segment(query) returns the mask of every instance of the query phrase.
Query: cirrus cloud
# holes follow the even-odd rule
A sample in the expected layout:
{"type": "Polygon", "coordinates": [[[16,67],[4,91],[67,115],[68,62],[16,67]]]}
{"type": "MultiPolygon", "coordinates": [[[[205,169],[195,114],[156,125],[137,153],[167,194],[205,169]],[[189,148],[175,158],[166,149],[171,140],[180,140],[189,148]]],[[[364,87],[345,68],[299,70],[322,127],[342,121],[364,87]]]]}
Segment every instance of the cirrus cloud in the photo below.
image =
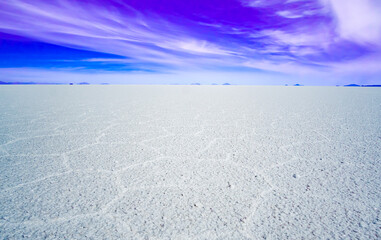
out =
{"type": "MultiPolygon", "coordinates": [[[[376,60],[381,54],[381,16],[381,3],[375,0],[290,0],[286,1],[276,0],[224,0],[214,3],[198,0],[187,3],[174,0],[164,0],[159,2],[146,0],[137,1],[105,0],[82,1],[74,0],[11,0],[0,2],[0,39],[2,33],[20,36],[38,42],[60,45],[65,47],[116,55],[121,57],[108,59],[90,57],[81,61],[108,64],[115,63],[141,67],[164,72],[173,71],[210,70],[221,71],[225,68],[239,68],[282,73],[316,74],[320,72],[330,72],[334,74],[342,74],[342,70],[362,72],[357,68],[350,68],[351,65],[361,66],[358,62],[376,60]]],[[[377,75],[381,68],[374,64],[372,72],[377,75]]]]}

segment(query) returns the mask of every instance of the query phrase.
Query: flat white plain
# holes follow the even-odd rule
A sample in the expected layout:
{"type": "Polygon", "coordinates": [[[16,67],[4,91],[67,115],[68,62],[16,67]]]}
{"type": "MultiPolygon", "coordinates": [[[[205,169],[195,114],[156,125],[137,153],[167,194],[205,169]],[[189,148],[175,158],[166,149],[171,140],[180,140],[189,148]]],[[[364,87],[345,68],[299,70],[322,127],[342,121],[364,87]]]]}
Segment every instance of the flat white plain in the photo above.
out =
{"type": "Polygon", "coordinates": [[[0,92],[0,239],[7,239],[284,239],[381,239],[381,166],[381,88],[208,86],[1,86],[0,92]]]}

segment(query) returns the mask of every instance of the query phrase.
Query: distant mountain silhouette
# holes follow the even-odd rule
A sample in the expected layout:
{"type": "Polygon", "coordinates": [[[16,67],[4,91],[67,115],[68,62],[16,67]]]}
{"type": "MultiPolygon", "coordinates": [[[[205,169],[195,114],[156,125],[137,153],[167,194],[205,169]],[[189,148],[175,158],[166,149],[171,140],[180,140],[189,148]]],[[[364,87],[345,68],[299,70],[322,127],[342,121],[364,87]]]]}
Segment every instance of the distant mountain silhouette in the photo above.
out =
{"type": "Polygon", "coordinates": [[[30,85],[37,84],[41,84],[43,83],[29,82],[4,82],[0,81],[0,84],[5,85],[30,85]]]}
{"type": "Polygon", "coordinates": [[[381,87],[381,85],[360,85],[363,87],[381,87]]]}
{"type": "MultiPolygon", "coordinates": [[[[351,84],[347,84],[349,85],[344,85],[344,87],[381,87],[381,85],[376,85],[378,84],[374,85],[365,85],[351,84]]],[[[338,85],[337,85],[335,86],[340,86],[338,85]]]]}
{"type": "Polygon", "coordinates": [[[295,84],[292,86],[304,86],[300,84],[299,84],[295,84]]]}
{"type": "Polygon", "coordinates": [[[60,85],[63,83],[47,83],[31,82],[6,82],[0,81],[0,85],[60,85]]]}
{"type": "Polygon", "coordinates": [[[199,83],[191,83],[191,85],[202,85],[199,83]]]}
{"type": "Polygon", "coordinates": [[[221,84],[224,85],[232,85],[229,83],[223,83],[225,84],[221,84]]]}
{"type": "Polygon", "coordinates": [[[0,81],[0,85],[8,85],[12,83],[0,81]]]}

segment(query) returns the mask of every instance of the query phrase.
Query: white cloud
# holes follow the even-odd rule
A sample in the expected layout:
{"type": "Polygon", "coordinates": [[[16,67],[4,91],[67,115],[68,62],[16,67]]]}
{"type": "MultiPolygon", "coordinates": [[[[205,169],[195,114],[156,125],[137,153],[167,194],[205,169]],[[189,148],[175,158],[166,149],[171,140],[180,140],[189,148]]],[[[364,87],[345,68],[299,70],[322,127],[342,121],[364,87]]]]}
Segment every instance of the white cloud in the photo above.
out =
{"type": "Polygon", "coordinates": [[[230,55],[231,52],[228,51],[221,48],[221,47],[217,45],[204,40],[199,40],[191,38],[185,38],[183,39],[176,39],[157,43],[157,45],[164,48],[173,49],[190,53],[197,54],[204,54],[225,55],[230,55]]]}
{"type": "Polygon", "coordinates": [[[333,70],[334,73],[345,74],[345,75],[358,74],[381,74],[381,54],[373,54],[367,56],[361,57],[353,60],[342,62],[332,63],[331,66],[333,70]]]}
{"type": "Polygon", "coordinates": [[[322,14],[320,9],[316,9],[314,10],[303,10],[305,11],[297,10],[298,11],[292,10],[294,11],[285,10],[276,12],[276,14],[282,17],[287,18],[293,19],[311,16],[316,15],[322,14]]]}
{"type": "Polygon", "coordinates": [[[266,1],[260,0],[253,0],[249,1],[245,1],[245,4],[248,6],[253,7],[257,7],[262,6],[266,4],[266,1]]]}
{"type": "Polygon", "coordinates": [[[359,43],[368,43],[381,44],[381,1],[377,0],[321,0],[322,3],[326,8],[333,15],[336,20],[337,28],[337,32],[341,38],[355,41],[359,43]]]}
{"type": "Polygon", "coordinates": [[[258,8],[265,7],[273,5],[277,3],[279,3],[283,0],[241,0],[241,1],[243,5],[244,6],[258,8]]]}
{"type": "Polygon", "coordinates": [[[322,28],[318,28],[314,29],[310,29],[303,31],[305,29],[296,29],[292,32],[288,32],[280,30],[264,30],[259,33],[251,35],[255,38],[259,36],[265,37],[269,37],[275,44],[279,44],[295,46],[318,46],[323,47],[329,43],[329,33],[326,29],[322,28]]]}
{"type": "Polygon", "coordinates": [[[290,12],[292,11],[285,10],[284,11],[280,11],[276,12],[277,15],[287,18],[292,18],[290,19],[296,18],[300,18],[304,16],[303,14],[297,14],[290,12]]]}
{"type": "Polygon", "coordinates": [[[187,66],[200,64],[200,61],[205,60],[213,55],[219,55],[228,56],[231,52],[216,44],[198,38],[194,36],[182,26],[164,20],[157,16],[144,16],[132,8],[128,7],[131,12],[122,14],[116,10],[70,0],[63,0],[54,3],[38,0],[28,3],[22,0],[0,1],[0,28],[4,31],[12,34],[18,34],[42,41],[75,48],[110,53],[133,58],[138,63],[145,61],[156,63],[162,63],[187,66]],[[186,58],[179,56],[179,52],[195,56],[186,58]]]}
{"type": "Polygon", "coordinates": [[[318,49],[311,47],[302,47],[292,46],[289,48],[289,52],[296,56],[304,56],[318,54],[320,53],[319,49],[318,49]]]}
{"type": "Polygon", "coordinates": [[[286,3],[286,4],[291,3],[298,2],[302,2],[306,0],[287,0],[286,3]]]}
{"type": "MultiPolygon", "coordinates": [[[[250,35],[252,28],[240,26],[228,27],[222,25],[208,24],[221,32],[242,36],[242,45],[231,43],[211,42],[204,39],[184,26],[178,25],[161,19],[157,16],[144,15],[133,9],[128,13],[119,13],[117,9],[109,9],[105,6],[93,6],[86,2],[71,0],[60,0],[53,3],[41,0],[28,1],[22,0],[0,1],[0,27],[3,32],[18,34],[38,40],[70,47],[109,53],[130,57],[129,59],[89,59],[85,61],[100,62],[135,63],[153,63],[181,69],[200,69],[211,66],[218,67],[240,67],[244,66],[258,69],[288,73],[298,72],[303,73],[313,72],[314,67],[306,66],[295,61],[289,55],[303,56],[324,52],[324,48],[335,42],[337,37],[364,43],[381,44],[381,1],[373,0],[320,0],[325,7],[322,12],[319,8],[311,10],[298,9],[287,11],[277,11],[278,15],[288,18],[297,18],[308,15],[323,14],[331,14],[336,19],[337,29],[337,34],[333,34],[332,27],[328,21],[311,25],[298,24],[285,26],[283,30],[277,29],[269,29],[255,32],[250,35]],[[246,51],[249,45],[244,44],[249,36],[257,43],[265,47],[259,47],[246,51]],[[270,53],[279,53],[273,58],[270,53]]],[[[249,7],[269,7],[273,4],[284,3],[280,0],[247,0],[242,2],[249,7]]],[[[332,64],[332,68],[338,71],[350,71],[350,64],[332,64]]],[[[379,58],[372,63],[372,59],[367,61],[374,71],[378,71],[379,58]]],[[[356,65],[358,71],[367,71],[367,66],[359,61],[356,65]]]]}
{"type": "Polygon", "coordinates": [[[274,62],[266,60],[251,60],[244,63],[244,66],[252,68],[259,69],[276,72],[280,73],[293,74],[317,74],[321,73],[321,71],[311,67],[301,65],[292,61],[284,62],[274,62]]]}
{"type": "Polygon", "coordinates": [[[208,43],[205,41],[194,41],[190,40],[192,41],[187,41],[179,42],[178,47],[179,45],[179,48],[187,51],[199,53],[214,54],[221,54],[225,55],[227,53],[221,49],[213,44],[213,45],[208,43]]]}

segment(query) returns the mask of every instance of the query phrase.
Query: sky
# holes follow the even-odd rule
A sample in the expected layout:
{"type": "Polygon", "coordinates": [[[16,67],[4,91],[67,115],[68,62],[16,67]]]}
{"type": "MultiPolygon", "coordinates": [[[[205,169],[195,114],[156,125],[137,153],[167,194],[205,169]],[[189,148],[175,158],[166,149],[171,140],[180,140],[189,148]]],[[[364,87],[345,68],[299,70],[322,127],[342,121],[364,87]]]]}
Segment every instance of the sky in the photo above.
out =
{"type": "Polygon", "coordinates": [[[316,85],[381,84],[381,0],[193,0],[189,1],[175,0],[0,0],[0,81],[37,82],[60,82],[64,83],[75,82],[133,84],[185,84],[196,83],[207,84],[228,82],[232,84],[275,85],[293,84],[316,85]]]}

